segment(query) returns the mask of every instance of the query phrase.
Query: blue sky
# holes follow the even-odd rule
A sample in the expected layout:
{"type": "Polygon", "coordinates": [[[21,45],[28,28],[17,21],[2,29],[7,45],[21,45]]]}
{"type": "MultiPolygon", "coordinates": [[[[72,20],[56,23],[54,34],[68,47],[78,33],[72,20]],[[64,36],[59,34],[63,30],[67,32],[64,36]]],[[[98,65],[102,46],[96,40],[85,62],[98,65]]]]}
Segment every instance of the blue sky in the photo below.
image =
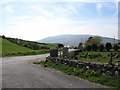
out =
{"type": "Polygon", "coordinates": [[[118,38],[118,2],[115,0],[66,0],[43,0],[45,1],[39,0],[0,0],[0,20],[1,18],[0,25],[0,31],[1,35],[5,35],[6,36],[19,38],[27,40],[39,40],[46,37],[64,34],[87,34],[103,36],[110,37],[114,37],[118,38]]]}

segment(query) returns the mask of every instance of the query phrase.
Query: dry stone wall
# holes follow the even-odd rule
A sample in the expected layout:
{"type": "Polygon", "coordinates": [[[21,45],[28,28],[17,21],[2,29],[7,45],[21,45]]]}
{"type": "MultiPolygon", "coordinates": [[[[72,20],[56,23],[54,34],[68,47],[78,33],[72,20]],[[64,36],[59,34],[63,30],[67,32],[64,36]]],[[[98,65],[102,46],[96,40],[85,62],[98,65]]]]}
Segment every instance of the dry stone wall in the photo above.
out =
{"type": "Polygon", "coordinates": [[[100,63],[90,62],[81,61],[73,60],[65,59],[57,57],[50,57],[50,56],[45,59],[50,60],[51,60],[51,61],[60,63],[66,65],[68,65],[72,67],[79,68],[84,68],[86,70],[90,70],[88,69],[92,70],[99,71],[103,73],[103,74],[112,75],[110,76],[120,77],[120,66],[118,65],[113,65],[100,63]]]}

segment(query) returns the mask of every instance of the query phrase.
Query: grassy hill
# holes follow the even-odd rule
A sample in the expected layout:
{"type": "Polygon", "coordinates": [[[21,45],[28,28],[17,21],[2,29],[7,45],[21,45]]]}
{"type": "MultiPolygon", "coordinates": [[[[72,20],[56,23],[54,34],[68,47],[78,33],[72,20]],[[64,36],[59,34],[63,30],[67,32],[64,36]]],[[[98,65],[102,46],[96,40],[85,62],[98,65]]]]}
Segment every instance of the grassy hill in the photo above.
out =
{"type": "Polygon", "coordinates": [[[27,51],[32,51],[31,49],[17,45],[5,39],[2,39],[2,44],[0,44],[0,47],[2,47],[2,53],[14,53],[15,52],[17,53],[17,52],[27,52],[27,51]],[[2,45],[2,46],[1,46],[2,45]]]}
{"type": "Polygon", "coordinates": [[[48,49],[57,47],[59,45],[56,43],[41,43],[33,41],[24,40],[16,38],[14,38],[6,37],[7,41],[8,39],[9,41],[14,43],[20,46],[26,47],[34,50],[48,50],[48,49]]]}
{"type": "Polygon", "coordinates": [[[6,39],[0,38],[0,48],[1,46],[0,51],[0,56],[2,52],[2,57],[11,56],[20,56],[31,55],[44,54],[49,53],[49,52],[48,48],[47,50],[33,50],[29,48],[21,46],[11,42],[6,39]]]}

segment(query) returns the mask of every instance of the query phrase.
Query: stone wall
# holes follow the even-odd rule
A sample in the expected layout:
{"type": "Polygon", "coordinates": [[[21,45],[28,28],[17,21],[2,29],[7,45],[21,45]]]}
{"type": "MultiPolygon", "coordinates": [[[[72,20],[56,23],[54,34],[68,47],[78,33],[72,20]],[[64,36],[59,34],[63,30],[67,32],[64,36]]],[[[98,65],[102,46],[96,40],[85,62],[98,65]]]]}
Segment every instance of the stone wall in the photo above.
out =
{"type": "Polygon", "coordinates": [[[116,65],[105,64],[101,63],[89,62],[79,61],[75,60],[71,60],[55,57],[50,57],[50,56],[45,59],[50,60],[52,60],[50,61],[61,63],[62,64],[71,66],[77,68],[84,68],[86,70],[90,70],[88,69],[92,70],[99,71],[103,73],[103,74],[112,75],[110,76],[120,77],[120,66],[116,65]]]}
{"type": "Polygon", "coordinates": [[[65,47],[63,49],[63,58],[68,58],[69,56],[68,49],[69,48],[65,47]]]}
{"type": "Polygon", "coordinates": [[[75,49],[73,50],[68,52],[69,59],[73,58],[74,57],[78,54],[79,54],[80,50],[79,49],[75,49]]]}
{"type": "Polygon", "coordinates": [[[58,49],[54,48],[52,49],[50,49],[50,56],[53,57],[58,57],[58,49]]]}

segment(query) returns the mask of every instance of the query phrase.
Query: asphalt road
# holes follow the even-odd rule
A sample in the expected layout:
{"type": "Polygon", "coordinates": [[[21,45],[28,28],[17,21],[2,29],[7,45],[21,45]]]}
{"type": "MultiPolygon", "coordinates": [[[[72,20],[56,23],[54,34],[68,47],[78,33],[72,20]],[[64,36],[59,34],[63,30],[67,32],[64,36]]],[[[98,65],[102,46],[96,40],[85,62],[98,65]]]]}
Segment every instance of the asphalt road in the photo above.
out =
{"type": "Polygon", "coordinates": [[[27,56],[11,57],[7,57],[2,59],[2,63],[0,63],[1,66],[2,64],[2,88],[107,88],[104,86],[92,83],[86,80],[81,79],[73,76],[67,75],[59,71],[57,71],[53,69],[45,67],[39,66],[41,65],[35,65],[31,63],[35,60],[45,60],[45,57],[49,55],[47,54],[43,55],[41,55],[27,56]]]}

